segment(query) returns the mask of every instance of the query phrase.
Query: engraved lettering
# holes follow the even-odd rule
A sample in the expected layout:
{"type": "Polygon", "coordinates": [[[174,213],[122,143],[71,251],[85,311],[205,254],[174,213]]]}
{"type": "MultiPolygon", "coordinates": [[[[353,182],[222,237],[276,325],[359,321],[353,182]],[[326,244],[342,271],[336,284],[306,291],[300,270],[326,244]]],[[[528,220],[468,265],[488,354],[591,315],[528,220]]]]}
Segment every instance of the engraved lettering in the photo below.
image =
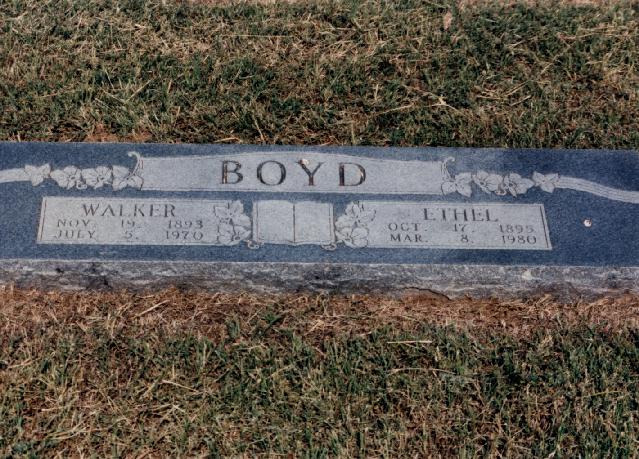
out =
{"type": "Polygon", "coordinates": [[[358,186],[362,184],[366,179],[366,170],[359,164],[355,163],[339,162],[339,184],[341,187],[350,186],[358,186]],[[347,184],[347,178],[346,167],[348,166],[355,166],[358,174],[357,180],[347,184]]]}
{"type": "Polygon", "coordinates": [[[424,220],[431,221],[436,221],[436,217],[435,219],[431,211],[431,213],[430,214],[428,208],[425,208],[423,209],[424,213],[424,220]]]}
{"type": "Polygon", "coordinates": [[[93,198],[89,200],[84,198],[44,197],[38,239],[38,243],[74,244],[175,245],[236,245],[250,236],[250,218],[245,214],[241,201],[200,200],[192,199],[93,198]],[[225,220],[232,222],[228,224],[219,224],[225,220]]]}
{"type": "Polygon", "coordinates": [[[286,170],[285,166],[281,163],[277,161],[265,161],[258,166],[257,170],[257,174],[258,180],[262,183],[266,185],[273,186],[279,185],[283,183],[286,177],[286,170]],[[279,168],[279,179],[273,181],[269,183],[269,182],[264,179],[268,178],[272,178],[267,175],[266,178],[263,169],[268,164],[276,164],[279,168]]]}
{"type": "Polygon", "coordinates": [[[222,184],[235,184],[240,183],[243,179],[243,174],[239,172],[242,166],[239,162],[231,160],[225,160],[222,164],[222,184]],[[229,163],[235,167],[233,169],[229,169],[229,163]],[[230,180],[230,175],[234,175],[234,180],[230,180]]]}
{"type": "Polygon", "coordinates": [[[318,163],[316,167],[311,171],[306,165],[310,162],[309,161],[305,159],[301,159],[298,163],[308,176],[309,180],[308,181],[308,185],[311,186],[315,186],[314,177],[315,174],[323,164],[322,162],[318,163]]]}
{"type": "MultiPolygon", "coordinates": [[[[387,201],[363,200],[344,205],[325,202],[259,198],[252,202],[194,199],[44,197],[42,206],[38,242],[55,244],[196,245],[237,246],[237,250],[248,250],[244,241],[260,244],[286,244],[291,245],[314,244],[329,248],[366,251],[370,248],[441,249],[552,250],[544,208],[540,204],[464,203],[438,202],[391,199],[387,201]],[[247,205],[253,210],[247,214],[247,205]]],[[[264,163],[264,183],[273,185],[283,179],[282,162],[264,163]]],[[[315,163],[308,167],[310,174],[294,176],[305,181],[315,176],[319,166],[315,163]]],[[[346,168],[345,184],[353,184],[354,165],[346,168]]]]}
{"type": "MultiPolygon", "coordinates": [[[[111,205],[107,205],[103,212],[102,211],[101,216],[105,216],[108,212],[109,213],[114,217],[116,216],[116,214],[111,205]]],[[[122,212],[122,209],[119,210],[122,212]]],[[[121,213],[120,214],[121,216],[121,213]]]]}
{"type": "Polygon", "coordinates": [[[99,204],[94,206],[93,202],[90,204],[82,204],[82,207],[84,211],[84,215],[87,216],[95,216],[97,211],[99,208],[99,204]]]}

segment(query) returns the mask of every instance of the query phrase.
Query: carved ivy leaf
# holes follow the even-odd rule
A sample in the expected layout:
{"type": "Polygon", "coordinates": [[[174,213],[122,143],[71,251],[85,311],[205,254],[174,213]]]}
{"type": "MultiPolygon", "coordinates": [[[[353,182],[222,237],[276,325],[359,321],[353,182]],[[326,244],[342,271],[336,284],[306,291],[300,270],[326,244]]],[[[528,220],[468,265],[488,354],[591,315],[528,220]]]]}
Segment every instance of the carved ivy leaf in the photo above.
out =
{"type": "Polygon", "coordinates": [[[559,180],[559,174],[555,173],[547,174],[543,174],[536,172],[534,172],[532,177],[535,184],[539,187],[544,191],[549,193],[553,192],[559,180]]]}
{"type": "Polygon", "coordinates": [[[502,188],[504,192],[511,194],[513,196],[524,194],[534,185],[533,181],[529,179],[521,177],[519,174],[514,173],[510,173],[504,177],[502,184],[502,188]]]}
{"type": "Polygon", "coordinates": [[[127,187],[127,179],[129,175],[129,169],[125,167],[121,166],[113,166],[112,171],[112,186],[114,191],[119,191],[127,187]]]}
{"type": "Polygon", "coordinates": [[[232,218],[233,217],[238,216],[242,214],[243,214],[243,206],[242,202],[238,200],[239,201],[234,201],[230,203],[229,208],[229,212],[232,218]]]}
{"type": "Polygon", "coordinates": [[[227,222],[230,220],[231,216],[230,210],[228,207],[224,206],[217,206],[219,207],[214,207],[214,213],[217,218],[221,221],[227,222]]]}
{"type": "Polygon", "coordinates": [[[354,203],[350,203],[345,209],[345,213],[354,220],[356,220],[360,212],[360,208],[358,204],[354,203]]]}
{"type": "Polygon", "coordinates": [[[372,221],[375,217],[375,211],[369,211],[365,210],[364,205],[357,203],[350,203],[345,210],[345,215],[351,222],[357,226],[365,226],[372,221]]]}
{"type": "Polygon", "coordinates": [[[143,181],[142,177],[130,173],[128,168],[121,166],[113,166],[112,171],[112,186],[114,191],[119,191],[127,187],[130,187],[139,189],[143,186],[143,181]]]}
{"type": "Polygon", "coordinates": [[[233,242],[233,237],[234,233],[232,225],[223,222],[217,226],[218,238],[219,242],[224,245],[231,245],[233,242]]]}
{"type": "Polygon", "coordinates": [[[454,177],[452,180],[444,182],[442,185],[442,192],[445,194],[450,194],[456,192],[464,196],[469,197],[472,195],[472,191],[471,184],[473,179],[471,173],[461,173],[454,177]]]}
{"type": "Polygon", "coordinates": [[[367,226],[368,224],[369,223],[373,221],[375,217],[375,211],[367,211],[363,210],[363,206],[359,214],[357,221],[360,226],[367,226]]]}
{"type": "Polygon", "coordinates": [[[44,180],[50,176],[51,168],[49,164],[44,164],[46,165],[40,166],[26,165],[24,169],[31,182],[33,186],[37,186],[41,184],[44,180]]]}
{"type": "Polygon", "coordinates": [[[368,236],[369,232],[368,229],[361,227],[354,227],[356,228],[349,227],[351,228],[344,228],[338,232],[338,239],[343,242],[347,246],[353,248],[360,248],[368,246],[368,236]]]}
{"type": "Polygon", "coordinates": [[[139,189],[141,189],[144,181],[142,177],[138,175],[130,175],[127,179],[127,185],[132,188],[139,189]]]}
{"type": "Polygon", "coordinates": [[[336,228],[339,230],[344,228],[351,227],[355,226],[355,220],[354,218],[349,216],[350,215],[341,215],[337,220],[335,224],[336,228]]]}
{"type": "Polygon", "coordinates": [[[239,244],[242,241],[247,239],[250,235],[250,230],[241,226],[223,222],[217,225],[218,242],[223,245],[230,246],[239,244]]]}
{"type": "Polygon", "coordinates": [[[244,240],[248,238],[251,234],[250,230],[241,226],[235,226],[234,229],[235,237],[238,241],[239,242],[244,240]]]}
{"type": "Polygon", "coordinates": [[[365,228],[359,227],[353,229],[351,235],[351,241],[354,246],[359,248],[364,247],[368,244],[368,238],[369,230],[365,228]]]}
{"type": "Polygon", "coordinates": [[[483,191],[489,193],[499,193],[503,180],[502,176],[496,174],[492,174],[482,170],[473,175],[472,178],[473,182],[483,191]]]}
{"type": "Polygon", "coordinates": [[[239,225],[241,227],[250,227],[251,225],[251,221],[249,217],[245,214],[241,214],[233,218],[233,222],[235,225],[239,225]]]}
{"type": "Polygon", "coordinates": [[[82,177],[88,186],[90,186],[95,189],[100,188],[107,184],[111,183],[112,177],[112,172],[110,168],[104,166],[100,166],[93,169],[83,169],[81,172],[82,177]]]}
{"type": "Polygon", "coordinates": [[[75,187],[79,189],[83,189],[87,187],[82,180],[81,172],[77,167],[73,166],[68,166],[63,169],[59,170],[55,170],[50,173],[50,177],[61,187],[67,189],[71,189],[75,187]]]}

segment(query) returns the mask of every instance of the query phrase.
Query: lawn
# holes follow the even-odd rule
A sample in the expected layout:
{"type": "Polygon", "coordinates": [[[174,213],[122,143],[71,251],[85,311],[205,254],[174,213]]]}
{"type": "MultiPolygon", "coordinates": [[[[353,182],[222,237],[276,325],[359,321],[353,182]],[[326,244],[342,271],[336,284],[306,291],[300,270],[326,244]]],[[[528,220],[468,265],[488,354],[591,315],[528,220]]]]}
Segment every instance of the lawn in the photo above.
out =
{"type": "Polygon", "coordinates": [[[171,291],[145,295],[91,292],[59,294],[4,290],[0,295],[0,452],[8,457],[93,456],[236,457],[240,456],[365,457],[489,456],[494,457],[636,457],[638,450],[639,299],[628,297],[565,305],[546,299],[504,302],[416,297],[403,299],[311,296],[267,297],[171,291]]]}
{"type": "Polygon", "coordinates": [[[331,1],[213,6],[216,2],[116,0],[4,0],[0,7],[0,139],[10,140],[198,142],[313,144],[489,146],[592,148],[635,148],[639,147],[639,3],[617,2],[610,6],[558,6],[552,1],[535,5],[506,2],[472,2],[475,6],[442,1],[331,1]]]}
{"type": "MultiPolygon", "coordinates": [[[[548,297],[503,301],[421,297],[261,296],[171,291],[136,294],[121,292],[52,293],[6,289],[0,290],[0,457],[159,457],[639,457],[639,297],[625,296],[562,304],[548,297]]],[[[594,148],[639,149],[639,2],[390,1],[224,2],[113,0],[0,0],[0,140],[103,141],[339,145],[594,148]]]]}

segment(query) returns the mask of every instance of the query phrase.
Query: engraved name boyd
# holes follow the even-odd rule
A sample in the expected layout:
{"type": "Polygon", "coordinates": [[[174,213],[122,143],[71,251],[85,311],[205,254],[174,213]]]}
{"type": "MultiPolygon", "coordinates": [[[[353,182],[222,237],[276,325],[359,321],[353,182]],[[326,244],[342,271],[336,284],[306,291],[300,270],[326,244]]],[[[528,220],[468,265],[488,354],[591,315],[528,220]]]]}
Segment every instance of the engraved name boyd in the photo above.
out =
{"type": "Polygon", "coordinates": [[[533,170],[526,174],[477,170],[450,172],[451,158],[427,160],[398,160],[358,155],[328,154],[310,151],[279,151],[270,153],[241,153],[208,155],[144,157],[135,151],[128,154],[136,159],[135,167],[97,165],[84,170],[72,165],[30,164],[0,171],[0,182],[30,182],[35,187],[53,180],[60,188],[78,193],[86,189],[111,188],[113,193],[129,188],[140,194],[140,199],[122,198],[43,197],[38,242],[48,244],[104,244],[209,245],[232,246],[244,242],[254,250],[265,244],[315,244],[329,250],[345,247],[552,250],[543,204],[452,203],[431,202],[420,197],[453,195],[466,198],[483,195],[519,197],[531,191],[553,193],[566,189],[631,204],[639,204],[639,192],[620,189],[580,178],[533,170]],[[271,200],[266,193],[323,193],[418,196],[414,201],[382,201],[365,198],[337,208],[330,202],[283,199],[271,200]],[[160,199],[142,196],[147,191],[177,192],[224,191],[262,193],[248,200],[160,199]]]}

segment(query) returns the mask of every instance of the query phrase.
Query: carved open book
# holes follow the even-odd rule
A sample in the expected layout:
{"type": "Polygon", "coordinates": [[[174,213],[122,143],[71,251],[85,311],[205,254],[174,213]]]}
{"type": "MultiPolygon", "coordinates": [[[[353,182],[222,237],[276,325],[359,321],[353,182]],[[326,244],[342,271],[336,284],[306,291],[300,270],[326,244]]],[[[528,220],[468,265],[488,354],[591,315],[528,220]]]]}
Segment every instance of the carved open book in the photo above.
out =
{"type": "Polygon", "coordinates": [[[332,204],[307,201],[297,202],[292,202],[281,200],[269,200],[265,201],[258,201],[253,204],[253,239],[256,244],[266,243],[295,245],[312,244],[327,246],[334,244],[335,240],[332,204]]]}

